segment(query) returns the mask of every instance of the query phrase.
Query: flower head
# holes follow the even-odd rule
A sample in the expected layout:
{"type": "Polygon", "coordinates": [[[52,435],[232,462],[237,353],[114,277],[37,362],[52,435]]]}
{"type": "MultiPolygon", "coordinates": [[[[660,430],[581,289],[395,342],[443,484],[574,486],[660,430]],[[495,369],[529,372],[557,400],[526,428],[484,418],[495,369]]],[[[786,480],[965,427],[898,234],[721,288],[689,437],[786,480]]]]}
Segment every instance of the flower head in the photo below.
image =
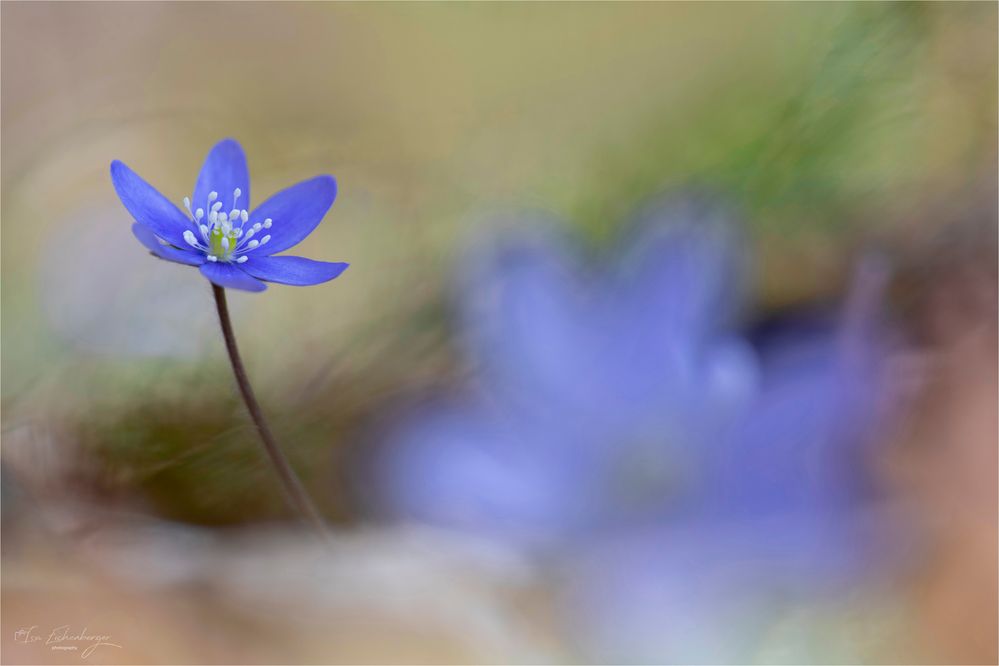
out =
{"type": "Polygon", "coordinates": [[[111,163],[111,178],[119,198],[136,221],[132,230],[137,239],[157,257],[174,262],[198,267],[203,276],[218,286],[253,291],[262,291],[267,288],[263,281],[300,286],[318,284],[335,278],[347,268],[347,263],[318,261],[294,256],[272,256],[299,243],[318,226],[336,197],[336,181],[329,175],[318,176],[277,192],[251,212],[249,174],[245,156],[239,142],[226,138],[211,149],[197,178],[192,197],[183,197],[184,212],[119,160],[111,163]]]}
{"type": "MultiPolygon", "coordinates": [[[[563,547],[621,530],[675,523],[681,516],[696,521],[752,520],[793,509],[811,518],[854,498],[857,453],[845,426],[867,429],[874,362],[849,363],[836,325],[816,333],[800,331],[764,348],[736,327],[744,274],[733,232],[713,209],[690,201],[658,209],[640,224],[618,258],[602,267],[577,261],[560,241],[534,235],[491,247],[471,261],[472,272],[461,276],[465,341],[477,373],[478,396],[421,412],[391,435],[374,464],[379,506],[395,516],[481,533],[525,546],[563,547]]],[[[869,356],[869,338],[859,338],[847,345],[869,356]]]]}
{"type": "Polygon", "coordinates": [[[613,262],[581,262],[557,239],[532,235],[493,245],[470,262],[473,271],[462,275],[459,305],[478,390],[459,401],[422,410],[391,434],[373,464],[377,507],[392,517],[478,534],[546,557],[561,565],[558,606],[574,633],[572,643],[600,662],[742,663],[771,621],[773,600],[812,599],[860,575],[879,552],[868,531],[886,533],[869,514],[863,461],[884,393],[883,348],[874,313],[883,276],[880,270],[863,270],[843,313],[804,324],[797,320],[746,330],[737,320],[746,280],[742,255],[732,229],[701,203],[691,201],[653,209],[613,262]]]}

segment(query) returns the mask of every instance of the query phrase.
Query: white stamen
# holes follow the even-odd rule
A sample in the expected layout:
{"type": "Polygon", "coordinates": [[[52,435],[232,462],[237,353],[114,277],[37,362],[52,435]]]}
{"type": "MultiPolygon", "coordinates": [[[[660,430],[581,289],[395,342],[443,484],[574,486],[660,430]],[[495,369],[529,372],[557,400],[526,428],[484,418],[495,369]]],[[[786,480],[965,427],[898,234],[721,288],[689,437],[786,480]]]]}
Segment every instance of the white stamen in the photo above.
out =
{"type": "Polygon", "coordinates": [[[240,213],[240,218],[243,223],[246,223],[248,220],[248,211],[244,209],[240,213]]]}
{"type": "Polygon", "coordinates": [[[238,263],[243,263],[247,261],[249,257],[245,256],[241,256],[235,261],[238,263]]]}
{"type": "Polygon", "coordinates": [[[207,255],[207,260],[211,262],[217,262],[218,260],[218,258],[216,256],[212,255],[207,255]]]}
{"type": "Polygon", "coordinates": [[[263,227],[268,229],[271,228],[272,224],[272,219],[270,218],[266,218],[263,224],[263,227]]]}
{"type": "Polygon", "coordinates": [[[209,229],[207,225],[202,224],[201,226],[200,224],[200,229],[203,236],[204,236],[206,241],[209,233],[209,229]]]}
{"type": "Polygon", "coordinates": [[[228,215],[224,212],[220,212],[218,215],[219,220],[223,223],[227,222],[228,220],[228,215]]]}
{"type": "Polygon", "coordinates": [[[254,232],[259,232],[262,227],[263,226],[259,223],[255,223],[252,228],[254,232]]]}
{"type": "Polygon", "coordinates": [[[265,244],[271,239],[271,235],[266,235],[261,239],[260,243],[261,245],[265,244]]]}
{"type": "Polygon", "coordinates": [[[216,202],[212,205],[211,210],[214,212],[218,212],[223,206],[222,202],[216,202]]]}
{"type": "Polygon", "coordinates": [[[202,208],[198,208],[195,212],[195,217],[199,222],[204,215],[204,209],[202,208]]]}
{"type": "Polygon", "coordinates": [[[186,242],[193,247],[197,248],[199,245],[192,231],[187,230],[183,232],[183,237],[186,242]]]}
{"type": "Polygon", "coordinates": [[[228,215],[229,219],[235,220],[238,218],[240,214],[240,210],[236,208],[233,208],[229,213],[228,215]]]}
{"type": "Polygon", "coordinates": [[[186,209],[190,212],[191,212],[191,205],[190,198],[185,196],[183,199],[183,202],[186,209]]]}
{"type": "Polygon", "coordinates": [[[247,248],[250,249],[256,248],[260,243],[260,242],[256,240],[252,240],[247,244],[247,248]]]}
{"type": "Polygon", "coordinates": [[[251,228],[246,232],[245,237],[245,239],[248,240],[256,233],[256,229],[252,228],[251,228]]]}
{"type": "Polygon", "coordinates": [[[230,241],[228,236],[223,236],[221,240],[221,245],[224,251],[228,251],[228,250],[230,246],[230,241]]]}
{"type": "Polygon", "coordinates": [[[218,196],[218,193],[214,191],[209,192],[208,202],[212,202],[216,200],[218,196]]]}

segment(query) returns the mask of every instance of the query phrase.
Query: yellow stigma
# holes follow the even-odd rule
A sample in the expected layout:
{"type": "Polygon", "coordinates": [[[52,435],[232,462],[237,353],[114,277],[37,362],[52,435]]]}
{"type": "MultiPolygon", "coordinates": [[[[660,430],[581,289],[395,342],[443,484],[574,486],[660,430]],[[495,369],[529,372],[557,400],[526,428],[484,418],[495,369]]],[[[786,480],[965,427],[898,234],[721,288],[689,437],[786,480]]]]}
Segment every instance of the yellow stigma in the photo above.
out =
{"type": "Polygon", "coordinates": [[[226,232],[221,228],[217,227],[210,232],[209,239],[209,246],[210,254],[214,255],[221,261],[228,261],[235,250],[237,243],[237,237],[236,230],[231,230],[226,232]]]}

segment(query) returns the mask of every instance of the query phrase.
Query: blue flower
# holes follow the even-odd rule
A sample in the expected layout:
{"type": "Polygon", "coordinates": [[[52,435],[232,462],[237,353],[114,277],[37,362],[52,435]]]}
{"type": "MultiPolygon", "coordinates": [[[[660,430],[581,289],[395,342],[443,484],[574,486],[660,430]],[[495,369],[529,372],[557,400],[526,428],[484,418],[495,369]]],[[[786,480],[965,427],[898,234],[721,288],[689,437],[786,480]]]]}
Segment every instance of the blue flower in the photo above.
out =
{"type": "Polygon", "coordinates": [[[400,423],[373,462],[380,510],[393,517],[469,532],[550,557],[545,561],[560,564],[559,608],[575,634],[570,641],[599,662],[743,662],[752,653],[784,600],[810,599],[857,577],[873,561],[871,533],[888,534],[867,512],[872,486],[864,471],[884,395],[882,338],[876,317],[881,271],[862,270],[843,311],[804,322],[795,320],[765,327],[745,327],[746,258],[724,216],[694,200],[650,209],[615,256],[601,262],[577,259],[558,236],[532,232],[473,256],[460,280],[459,306],[465,346],[473,368],[474,391],[422,409],[400,423]]]}
{"type": "Polygon", "coordinates": [[[331,280],[347,269],[347,263],[318,261],[294,256],[272,256],[298,244],[318,226],[336,197],[336,182],[331,175],[317,176],[276,193],[250,213],[249,174],[245,154],[237,141],[228,138],[215,145],[208,154],[194,187],[193,196],[183,198],[186,214],[124,164],[116,159],[111,165],[111,178],[119,198],[136,221],[132,230],[137,239],[158,258],[197,267],[206,278],[218,286],[251,291],[266,290],[265,281],[298,286],[314,285],[331,280]]]}
{"type": "Polygon", "coordinates": [[[601,266],[574,259],[563,241],[550,234],[526,235],[472,258],[460,299],[465,344],[476,372],[476,393],[420,411],[397,428],[373,462],[378,509],[392,516],[475,532],[520,545],[561,548],[635,528],[673,524],[680,520],[754,520],[791,510],[812,518],[855,499],[858,472],[855,430],[865,432],[870,425],[874,367],[868,338],[857,338],[847,346],[858,349],[864,363],[849,362],[835,325],[815,334],[789,336],[765,350],[738,327],[746,281],[744,259],[731,229],[711,209],[687,201],[652,213],[639,222],[617,258],[601,266]]]}

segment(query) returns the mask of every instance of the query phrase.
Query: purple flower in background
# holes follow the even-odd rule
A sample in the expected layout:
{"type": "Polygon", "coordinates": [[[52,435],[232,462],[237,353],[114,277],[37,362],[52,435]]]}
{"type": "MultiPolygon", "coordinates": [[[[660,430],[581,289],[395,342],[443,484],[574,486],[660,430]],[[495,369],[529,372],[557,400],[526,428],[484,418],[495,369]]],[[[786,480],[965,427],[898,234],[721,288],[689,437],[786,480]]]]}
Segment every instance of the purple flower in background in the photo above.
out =
{"type": "Polygon", "coordinates": [[[252,211],[248,210],[250,198],[248,166],[242,148],[235,140],[227,139],[216,144],[208,154],[195,185],[192,197],[183,199],[187,215],[124,164],[116,159],[111,165],[111,178],[119,198],[136,221],[132,230],[137,239],[157,257],[174,262],[198,267],[203,276],[218,286],[251,291],[266,290],[265,281],[298,286],[314,285],[334,279],[348,267],[346,263],[317,261],[295,256],[272,256],[299,243],[317,227],[337,196],[336,182],[331,175],[318,176],[278,192],[252,211]]]}
{"type": "Polygon", "coordinates": [[[577,641],[602,661],[725,660],[745,658],[742,619],[762,621],[761,602],[843,579],[867,561],[859,508],[868,496],[863,464],[882,397],[879,338],[873,315],[881,279],[877,271],[863,271],[844,312],[812,326],[786,325],[765,336],[747,334],[741,323],[747,272],[736,236],[720,212],[691,200],[653,209],[637,223],[619,252],[605,261],[581,261],[555,234],[524,233],[509,243],[491,245],[470,259],[459,303],[466,345],[475,370],[476,389],[470,396],[425,408],[401,423],[374,461],[379,508],[390,516],[461,530],[564,556],[568,614],[581,633],[577,641]]]}
{"type": "MultiPolygon", "coordinates": [[[[421,412],[398,429],[376,462],[381,508],[391,515],[476,532],[521,544],[552,546],[689,516],[758,516],[788,509],[811,513],[826,510],[853,495],[855,451],[844,426],[861,430],[870,415],[864,396],[871,396],[870,362],[846,364],[847,349],[833,329],[785,340],[762,351],[737,329],[746,273],[734,234],[718,213],[691,201],[655,209],[637,224],[620,254],[600,267],[573,258],[554,235],[526,234],[511,243],[491,246],[470,260],[460,304],[466,344],[477,371],[478,395],[421,412]]],[[[868,354],[866,339],[854,336],[850,354],[868,354]]]]}

